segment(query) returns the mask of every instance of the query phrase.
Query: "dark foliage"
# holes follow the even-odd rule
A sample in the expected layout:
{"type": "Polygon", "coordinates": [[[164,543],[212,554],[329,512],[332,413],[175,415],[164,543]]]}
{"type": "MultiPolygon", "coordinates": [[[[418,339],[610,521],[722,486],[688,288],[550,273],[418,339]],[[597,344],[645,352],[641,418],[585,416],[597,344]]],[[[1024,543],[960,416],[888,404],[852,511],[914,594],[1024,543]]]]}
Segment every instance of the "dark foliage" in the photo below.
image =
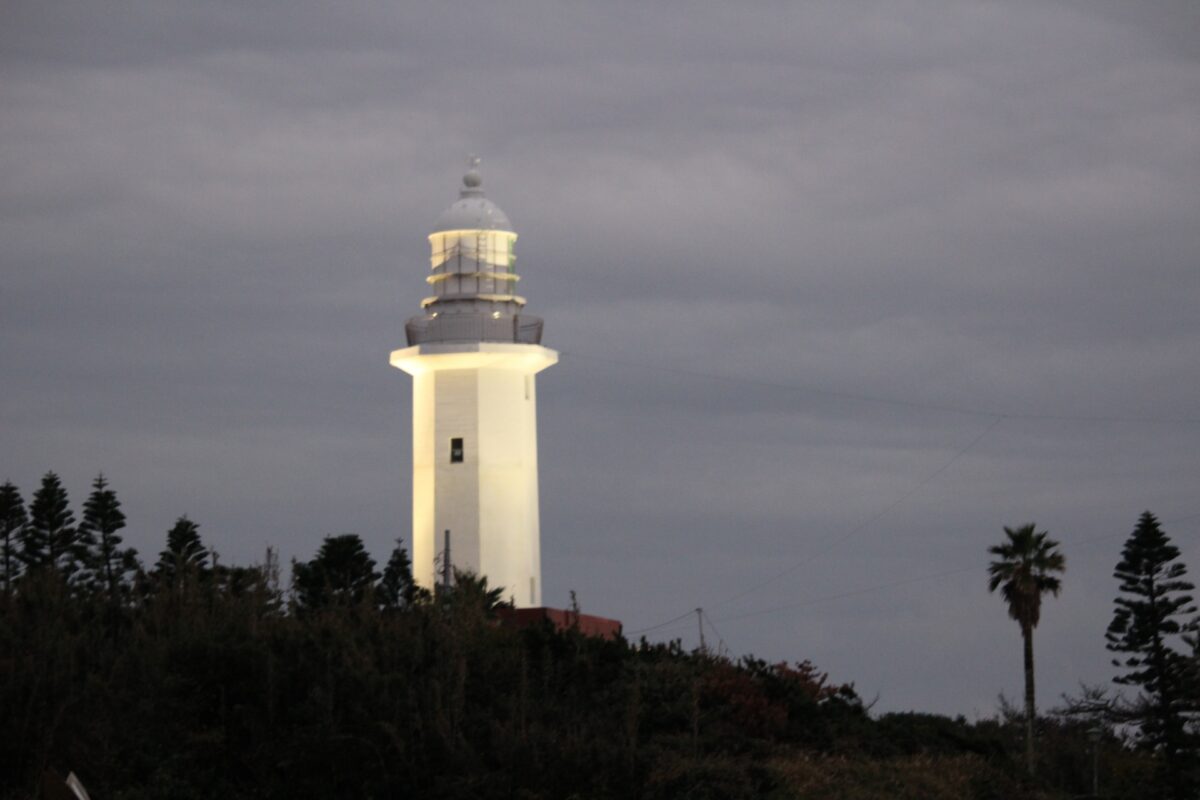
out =
{"type": "MultiPolygon", "coordinates": [[[[252,568],[216,564],[190,519],[179,518],[153,576],[140,575],[136,590],[111,595],[105,582],[75,583],[58,569],[35,569],[0,598],[0,800],[35,797],[48,776],[77,773],[97,800],[171,798],[678,798],[954,798],[1059,798],[1086,792],[1090,747],[1082,726],[1048,719],[1042,735],[1049,779],[1030,780],[1019,767],[1021,720],[967,721],[923,714],[890,714],[873,720],[851,685],[837,684],[808,663],[782,664],[748,658],[737,661],[681,647],[583,637],[577,630],[505,627],[496,617],[505,591],[464,572],[434,595],[412,589],[404,551],[398,547],[381,579],[356,536],[329,536],[314,559],[297,565],[296,603],[285,603],[273,554],[252,568]]],[[[1153,797],[1146,756],[1124,748],[1109,735],[1106,779],[1137,797],[1153,797]]]]}
{"type": "Polygon", "coordinates": [[[0,575],[5,595],[9,592],[13,583],[20,573],[21,563],[18,542],[19,535],[27,520],[24,504],[19,491],[11,482],[5,482],[0,488],[0,544],[0,575]]]}
{"type": "Polygon", "coordinates": [[[119,533],[125,526],[125,517],[115,491],[110,488],[104,476],[100,473],[93,483],[92,492],[84,505],[82,520],[79,527],[80,541],[86,548],[84,561],[86,573],[85,579],[93,589],[99,589],[115,600],[128,590],[132,576],[138,568],[136,553],[132,548],[121,548],[122,538],[119,533]]]}
{"type": "Polygon", "coordinates": [[[377,591],[379,601],[384,607],[394,608],[410,606],[420,599],[428,599],[427,594],[416,585],[412,573],[410,559],[401,539],[396,545],[383,572],[377,591]]]}
{"type": "Polygon", "coordinates": [[[79,774],[96,798],[424,797],[443,798],[874,797],[889,785],[898,797],[988,797],[971,787],[1006,787],[1007,797],[1043,796],[1022,783],[1011,754],[996,738],[958,721],[923,715],[890,715],[873,722],[851,686],[833,684],[809,664],[773,664],[754,659],[735,662],[678,646],[602,640],[547,628],[510,629],[491,617],[498,597],[481,579],[459,574],[453,587],[409,606],[381,608],[371,593],[289,614],[269,562],[259,567],[177,571],[174,582],[157,581],[116,608],[88,601],[52,571],[26,579],[0,611],[0,798],[28,797],[46,769],[79,774]],[[859,764],[864,783],[856,785],[849,763],[859,764]]]}
{"type": "Polygon", "coordinates": [[[56,473],[49,472],[43,477],[41,485],[33,496],[29,509],[29,520],[21,529],[21,558],[28,570],[55,570],[68,579],[76,572],[80,564],[80,552],[78,546],[78,531],[74,524],[75,518],[69,507],[68,495],[56,473]]]}
{"type": "Polygon", "coordinates": [[[987,759],[1003,757],[1010,747],[1015,747],[1017,743],[1008,739],[999,725],[969,724],[963,717],[953,718],[926,713],[906,712],[881,715],[873,729],[868,744],[868,751],[877,756],[947,755],[971,753],[987,759]]]}
{"type": "Polygon", "coordinates": [[[166,549],[161,552],[156,567],[156,574],[168,583],[182,581],[187,575],[200,575],[208,570],[210,553],[204,546],[200,538],[197,524],[184,515],[178,518],[175,524],[168,532],[166,549]]]}
{"type": "Polygon", "coordinates": [[[1196,711],[1196,662],[1176,648],[1182,643],[1182,635],[1191,629],[1196,611],[1191,596],[1194,586],[1185,579],[1186,566],[1178,560],[1179,551],[1160,528],[1155,516],[1146,510],[1125,545],[1114,575],[1120,581],[1121,596],[1115,599],[1115,613],[1106,635],[1108,649],[1127,656],[1112,663],[1125,670],[1113,679],[1118,683],[1140,687],[1144,695],[1135,707],[1143,746],[1161,752],[1176,797],[1190,797],[1196,782],[1196,737],[1187,727],[1187,717],[1196,711]]]}
{"type": "Polygon", "coordinates": [[[1050,539],[1046,531],[1037,532],[1034,522],[1015,529],[1004,527],[1006,541],[987,550],[998,559],[989,564],[989,591],[1000,590],[1011,618],[1018,622],[1022,633],[1025,688],[1025,754],[1027,771],[1032,775],[1036,766],[1035,738],[1036,710],[1033,633],[1039,622],[1043,594],[1059,595],[1062,580],[1056,575],[1065,571],[1065,557],[1058,548],[1060,543],[1050,539]]]}
{"type": "Polygon", "coordinates": [[[336,604],[340,605],[361,603],[366,595],[372,591],[379,574],[375,572],[375,562],[366,551],[360,538],[356,533],[325,537],[316,557],[308,562],[293,563],[293,580],[298,603],[303,608],[314,609],[336,604]]]}

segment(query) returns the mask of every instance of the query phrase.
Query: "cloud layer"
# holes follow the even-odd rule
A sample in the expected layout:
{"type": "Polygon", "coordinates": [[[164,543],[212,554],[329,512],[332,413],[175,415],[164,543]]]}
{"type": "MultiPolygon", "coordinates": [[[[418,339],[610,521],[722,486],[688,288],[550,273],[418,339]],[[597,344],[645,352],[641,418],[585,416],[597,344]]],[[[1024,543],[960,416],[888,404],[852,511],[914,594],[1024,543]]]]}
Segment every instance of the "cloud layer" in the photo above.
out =
{"type": "MultiPolygon", "coordinates": [[[[327,532],[359,531],[380,559],[409,526],[409,384],[385,363],[423,292],[427,228],[454,196],[465,153],[482,153],[488,194],[515,220],[524,291],[563,360],[539,380],[546,602],[564,606],[573,588],[586,608],[643,629],[704,605],[733,651],[814,661],[886,707],[990,714],[998,692],[1020,690],[1019,634],[985,586],[986,549],[1006,526],[1034,520],[1064,541],[1070,573],[1038,630],[1041,700],[1110,676],[1103,645],[1120,543],[1145,507],[1157,512],[1195,566],[1200,395],[1200,149],[1200,14],[1191,3],[1100,3],[574,4],[478,4],[433,10],[384,4],[14,3],[0,13],[0,301],[4,474],[30,493],[44,470],[59,470],[80,502],[94,473],[104,469],[128,509],[131,542],[152,558],[175,516],[187,512],[226,559],[252,561],[268,546],[307,559],[327,532]]],[[[650,632],[694,644],[694,619],[650,632]]]]}

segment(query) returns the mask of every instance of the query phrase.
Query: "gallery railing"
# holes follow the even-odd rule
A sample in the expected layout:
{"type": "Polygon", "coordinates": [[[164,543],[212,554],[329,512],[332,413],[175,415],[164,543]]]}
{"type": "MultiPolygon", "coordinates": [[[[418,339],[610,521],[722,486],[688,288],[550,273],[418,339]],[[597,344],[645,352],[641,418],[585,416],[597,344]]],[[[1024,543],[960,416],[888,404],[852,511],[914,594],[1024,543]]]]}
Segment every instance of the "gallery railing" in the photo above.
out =
{"type": "Polygon", "coordinates": [[[541,344],[543,325],[542,318],[523,314],[494,316],[490,314],[456,314],[440,313],[436,316],[430,315],[410,319],[406,324],[406,334],[409,346],[427,343],[484,341],[541,344]]]}

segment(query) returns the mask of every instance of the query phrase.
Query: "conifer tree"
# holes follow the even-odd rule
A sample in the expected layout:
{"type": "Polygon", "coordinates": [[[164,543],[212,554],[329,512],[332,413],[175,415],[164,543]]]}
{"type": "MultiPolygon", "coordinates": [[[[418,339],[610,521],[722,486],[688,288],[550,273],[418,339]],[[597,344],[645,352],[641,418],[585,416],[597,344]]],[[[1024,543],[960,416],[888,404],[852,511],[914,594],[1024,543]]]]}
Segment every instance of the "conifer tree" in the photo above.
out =
{"type": "Polygon", "coordinates": [[[299,602],[303,607],[314,608],[332,604],[349,604],[361,602],[380,576],[375,570],[375,562],[365,550],[361,538],[356,534],[344,534],[336,536],[326,536],[316,557],[312,561],[293,563],[293,579],[299,602]]]}
{"type": "Polygon", "coordinates": [[[418,595],[418,588],[415,584],[411,569],[411,562],[402,541],[398,539],[395,547],[384,570],[378,589],[379,600],[383,606],[393,608],[413,605],[418,595]]]}
{"type": "Polygon", "coordinates": [[[27,518],[23,500],[17,487],[10,482],[5,482],[0,488],[0,537],[0,566],[5,594],[9,592],[13,582],[20,572],[20,563],[18,546],[18,538],[27,518]]]}
{"type": "Polygon", "coordinates": [[[202,573],[208,568],[209,552],[203,545],[198,533],[198,525],[185,515],[179,517],[173,527],[167,533],[167,548],[161,552],[156,567],[156,572],[168,581],[173,582],[188,572],[202,573]]]}
{"type": "Polygon", "coordinates": [[[1161,529],[1155,516],[1146,510],[1126,543],[1113,576],[1119,579],[1122,596],[1115,599],[1115,612],[1106,634],[1108,650],[1126,654],[1124,660],[1113,659],[1113,665],[1126,670],[1114,678],[1115,683],[1140,687],[1144,695],[1137,709],[1143,744],[1162,753],[1175,797],[1189,796],[1188,772],[1193,766],[1194,737],[1187,729],[1187,715],[1196,709],[1194,663],[1177,649],[1177,639],[1194,628],[1193,584],[1185,580],[1186,566],[1178,560],[1179,551],[1161,529]]]}
{"type": "Polygon", "coordinates": [[[70,578],[79,566],[79,553],[77,547],[78,531],[74,524],[75,518],[69,507],[68,495],[55,472],[47,472],[43,477],[41,486],[33,496],[29,509],[29,521],[22,529],[22,560],[29,569],[46,568],[58,570],[64,577],[70,578]]]}
{"type": "Polygon", "coordinates": [[[102,472],[95,479],[92,492],[84,506],[80,530],[80,540],[88,546],[87,561],[90,582],[93,586],[101,588],[111,597],[116,597],[127,584],[126,576],[136,570],[136,552],[131,548],[121,548],[122,538],[118,532],[124,528],[126,519],[115,491],[110,488],[102,472]]]}

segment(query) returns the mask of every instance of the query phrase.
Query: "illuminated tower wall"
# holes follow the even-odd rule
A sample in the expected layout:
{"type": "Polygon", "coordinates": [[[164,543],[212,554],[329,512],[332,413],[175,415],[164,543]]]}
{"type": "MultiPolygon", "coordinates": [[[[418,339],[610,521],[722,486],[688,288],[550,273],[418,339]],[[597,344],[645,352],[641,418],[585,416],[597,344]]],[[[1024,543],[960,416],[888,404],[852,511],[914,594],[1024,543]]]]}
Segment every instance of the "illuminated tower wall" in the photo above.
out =
{"type": "Polygon", "coordinates": [[[541,607],[541,592],[536,415],[536,374],[557,361],[558,353],[541,345],[542,319],[523,313],[525,299],[516,294],[514,243],[517,237],[506,215],[483,195],[480,176],[474,167],[465,176],[460,198],[441,214],[430,236],[432,295],[422,302],[423,312],[406,323],[408,347],[392,352],[390,363],[413,377],[413,570],[418,584],[432,589],[438,579],[435,563],[444,548],[443,531],[450,530],[453,567],[485,576],[492,587],[502,586],[518,607],[541,607]]]}

